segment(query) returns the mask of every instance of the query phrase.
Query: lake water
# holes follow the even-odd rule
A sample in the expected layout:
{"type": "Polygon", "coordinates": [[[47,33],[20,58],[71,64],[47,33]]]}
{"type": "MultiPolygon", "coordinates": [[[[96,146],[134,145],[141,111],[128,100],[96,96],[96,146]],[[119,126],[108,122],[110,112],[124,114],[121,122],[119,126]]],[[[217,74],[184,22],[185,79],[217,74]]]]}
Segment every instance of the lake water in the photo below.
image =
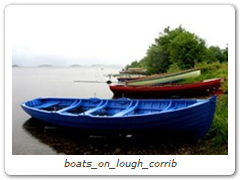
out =
{"type": "MultiPolygon", "coordinates": [[[[23,111],[20,106],[21,103],[38,97],[72,97],[87,98],[91,97],[108,98],[112,98],[113,95],[106,82],[109,78],[106,74],[116,74],[120,70],[116,68],[106,68],[94,67],[88,68],[84,67],[66,68],[47,68],[39,67],[37,68],[12,68],[13,82],[13,100],[12,104],[13,112],[12,116],[13,124],[13,148],[12,150],[13,154],[65,154],[66,152],[60,150],[58,151],[47,141],[51,141],[56,144],[63,140],[59,136],[54,139],[53,133],[49,134],[45,132],[46,128],[42,131],[35,126],[30,119],[30,116],[23,111]],[[31,124],[30,127],[26,127],[26,124],[31,124]],[[52,139],[47,139],[50,135],[52,139]],[[44,137],[41,137],[43,133],[44,137]]],[[[117,79],[111,78],[113,82],[117,79]]]]}

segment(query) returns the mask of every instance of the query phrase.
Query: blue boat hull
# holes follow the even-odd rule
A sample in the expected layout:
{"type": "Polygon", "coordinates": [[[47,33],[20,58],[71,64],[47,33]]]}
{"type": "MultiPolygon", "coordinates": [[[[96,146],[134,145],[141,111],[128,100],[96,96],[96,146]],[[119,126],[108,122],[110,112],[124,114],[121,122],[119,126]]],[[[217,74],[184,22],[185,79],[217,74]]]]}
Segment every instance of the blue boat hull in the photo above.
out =
{"type": "Polygon", "coordinates": [[[190,106],[186,108],[168,111],[164,111],[160,113],[144,114],[139,115],[119,116],[94,116],[93,114],[89,115],[70,115],[62,113],[58,113],[42,111],[37,110],[33,108],[30,108],[24,104],[22,104],[22,108],[31,116],[46,123],[50,123],[56,126],[85,129],[86,130],[97,131],[99,130],[108,132],[112,131],[145,132],[153,132],[162,134],[168,136],[173,135],[171,134],[177,135],[186,134],[192,139],[198,139],[204,136],[208,131],[211,125],[214,116],[216,100],[216,95],[208,100],[202,102],[197,105],[190,106]]]}

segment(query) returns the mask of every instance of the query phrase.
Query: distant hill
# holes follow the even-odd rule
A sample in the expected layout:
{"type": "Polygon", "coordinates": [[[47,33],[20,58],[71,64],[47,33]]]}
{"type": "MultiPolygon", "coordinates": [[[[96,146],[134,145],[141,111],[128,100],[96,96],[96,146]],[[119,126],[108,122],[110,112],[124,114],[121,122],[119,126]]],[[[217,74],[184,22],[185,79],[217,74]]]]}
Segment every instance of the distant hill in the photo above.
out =
{"type": "Polygon", "coordinates": [[[82,65],[76,64],[72,64],[74,65],[70,65],[70,67],[84,67],[82,65]]]}
{"type": "Polygon", "coordinates": [[[14,67],[19,67],[21,66],[15,64],[11,66],[13,67],[16,68],[14,67]]]}
{"type": "Polygon", "coordinates": [[[47,64],[41,64],[43,65],[38,65],[38,67],[53,67],[53,65],[47,64]]]}

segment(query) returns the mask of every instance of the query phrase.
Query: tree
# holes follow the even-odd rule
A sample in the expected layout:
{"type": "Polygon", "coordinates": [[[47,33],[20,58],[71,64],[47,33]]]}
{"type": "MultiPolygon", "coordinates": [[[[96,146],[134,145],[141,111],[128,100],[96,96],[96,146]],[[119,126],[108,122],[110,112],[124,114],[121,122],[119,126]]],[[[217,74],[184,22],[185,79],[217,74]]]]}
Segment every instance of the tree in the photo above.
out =
{"type": "Polygon", "coordinates": [[[223,57],[222,61],[224,62],[228,62],[228,47],[226,47],[223,51],[223,57]]]}
{"type": "Polygon", "coordinates": [[[156,45],[152,45],[148,50],[147,52],[147,56],[145,58],[147,69],[148,74],[154,74],[164,72],[166,72],[170,64],[169,61],[168,54],[156,45]]]}
{"type": "Polygon", "coordinates": [[[126,69],[131,68],[129,67],[133,68],[140,67],[139,62],[136,60],[131,63],[131,64],[126,66],[126,69]]]}
{"type": "Polygon", "coordinates": [[[197,62],[202,62],[204,58],[206,51],[205,41],[199,38],[195,35],[186,31],[182,31],[184,32],[179,33],[175,38],[170,41],[168,49],[169,51],[170,61],[171,63],[175,63],[182,69],[184,69],[193,68],[197,62]]]}
{"type": "Polygon", "coordinates": [[[196,36],[195,34],[188,32],[180,26],[179,27],[171,31],[169,27],[165,28],[164,30],[156,40],[155,38],[155,44],[149,47],[147,54],[147,59],[149,60],[147,64],[150,72],[158,73],[159,72],[166,72],[170,65],[173,64],[181,69],[193,68],[196,62],[202,62],[206,51],[205,41],[196,36]]]}
{"type": "MultiPolygon", "coordinates": [[[[159,37],[155,39],[155,43],[150,46],[147,51],[146,56],[136,63],[141,67],[147,68],[148,74],[162,73],[164,72],[177,70],[182,69],[187,69],[195,67],[196,63],[205,62],[209,63],[217,61],[223,62],[228,60],[228,48],[222,50],[216,46],[212,46],[208,49],[206,46],[205,40],[201,39],[196,35],[187,31],[180,26],[174,30],[170,30],[170,27],[164,28],[163,32],[159,33],[159,37]]],[[[131,67],[135,66],[134,61],[131,65],[131,67]]]]}
{"type": "Polygon", "coordinates": [[[207,49],[206,54],[206,58],[205,58],[208,63],[211,63],[219,61],[220,62],[227,62],[228,60],[228,47],[227,47],[223,50],[219,48],[221,47],[215,46],[211,46],[207,49]]]}

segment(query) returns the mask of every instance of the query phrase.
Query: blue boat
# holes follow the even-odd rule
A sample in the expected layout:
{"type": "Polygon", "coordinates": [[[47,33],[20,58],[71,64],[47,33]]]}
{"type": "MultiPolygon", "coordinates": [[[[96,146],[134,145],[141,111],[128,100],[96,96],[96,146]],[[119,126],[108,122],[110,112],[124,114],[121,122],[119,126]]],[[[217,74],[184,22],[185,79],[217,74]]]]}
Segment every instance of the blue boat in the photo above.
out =
{"type": "Polygon", "coordinates": [[[123,131],[130,132],[158,133],[165,136],[176,135],[185,135],[191,139],[198,139],[204,136],[208,131],[211,125],[214,116],[216,101],[216,95],[208,99],[184,99],[164,99],[160,100],[156,99],[152,100],[133,100],[124,98],[118,99],[105,99],[91,98],[87,99],[67,98],[39,98],[22,103],[21,106],[28,114],[34,118],[44,122],[49,123],[55,126],[60,126],[73,128],[77,128],[96,131],[99,130],[107,132],[123,131]]]}

